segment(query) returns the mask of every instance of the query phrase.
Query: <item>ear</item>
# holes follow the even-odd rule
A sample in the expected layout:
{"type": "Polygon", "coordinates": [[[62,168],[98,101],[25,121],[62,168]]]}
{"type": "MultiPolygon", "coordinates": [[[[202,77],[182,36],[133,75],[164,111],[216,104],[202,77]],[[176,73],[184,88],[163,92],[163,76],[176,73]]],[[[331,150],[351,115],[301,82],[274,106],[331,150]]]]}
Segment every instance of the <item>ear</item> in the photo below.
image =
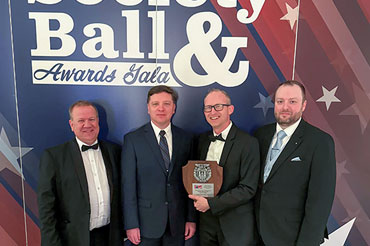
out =
{"type": "Polygon", "coordinates": [[[302,105],[302,111],[303,113],[306,107],[307,101],[307,100],[305,100],[302,105]]]}
{"type": "Polygon", "coordinates": [[[69,120],[69,124],[72,131],[73,131],[73,124],[72,120],[69,120]]]}
{"type": "Polygon", "coordinates": [[[228,109],[228,114],[231,115],[234,111],[234,105],[231,105],[227,107],[228,109]]]}

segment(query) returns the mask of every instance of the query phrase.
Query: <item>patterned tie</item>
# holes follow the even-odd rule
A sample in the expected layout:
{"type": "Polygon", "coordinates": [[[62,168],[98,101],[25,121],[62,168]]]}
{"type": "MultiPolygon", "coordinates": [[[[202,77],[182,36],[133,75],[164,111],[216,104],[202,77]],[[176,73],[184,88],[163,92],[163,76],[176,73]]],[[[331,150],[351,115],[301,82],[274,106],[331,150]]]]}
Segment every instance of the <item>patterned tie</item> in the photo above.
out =
{"type": "Polygon", "coordinates": [[[161,130],[159,134],[160,134],[160,140],[159,144],[161,152],[165,165],[165,166],[167,170],[169,169],[170,161],[169,150],[168,146],[167,141],[164,135],[167,133],[163,130],[161,130]]]}
{"type": "Polygon", "coordinates": [[[282,130],[280,130],[277,134],[277,140],[274,146],[273,146],[271,150],[270,161],[273,160],[280,151],[282,144],[282,142],[283,138],[287,136],[287,134],[282,130]]]}

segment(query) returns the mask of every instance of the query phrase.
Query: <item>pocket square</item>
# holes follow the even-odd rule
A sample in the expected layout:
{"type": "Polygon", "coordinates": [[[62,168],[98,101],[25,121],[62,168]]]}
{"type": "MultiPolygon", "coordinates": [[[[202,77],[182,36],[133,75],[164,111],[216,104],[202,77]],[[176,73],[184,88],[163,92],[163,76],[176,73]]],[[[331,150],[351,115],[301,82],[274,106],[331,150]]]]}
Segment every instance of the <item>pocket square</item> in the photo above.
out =
{"type": "Polygon", "coordinates": [[[299,158],[301,157],[295,157],[291,159],[292,162],[296,162],[303,161],[299,158]]]}

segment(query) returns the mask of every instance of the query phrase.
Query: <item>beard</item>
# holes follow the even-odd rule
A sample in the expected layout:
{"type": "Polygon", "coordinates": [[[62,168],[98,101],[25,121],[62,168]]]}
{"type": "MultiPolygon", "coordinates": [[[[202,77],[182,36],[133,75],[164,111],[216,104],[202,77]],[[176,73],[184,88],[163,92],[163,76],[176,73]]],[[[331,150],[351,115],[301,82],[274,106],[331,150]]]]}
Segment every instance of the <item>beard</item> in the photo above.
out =
{"type": "Polygon", "coordinates": [[[288,111],[284,111],[282,112],[274,113],[277,123],[281,126],[288,127],[295,123],[301,118],[302,114],[302,112],[301,111],[292,114],[292,112],[288,111]],[[283,116],[285,117],[280,116],[280,113],[289,113],[292,115],[288,116],[283,116]]]}

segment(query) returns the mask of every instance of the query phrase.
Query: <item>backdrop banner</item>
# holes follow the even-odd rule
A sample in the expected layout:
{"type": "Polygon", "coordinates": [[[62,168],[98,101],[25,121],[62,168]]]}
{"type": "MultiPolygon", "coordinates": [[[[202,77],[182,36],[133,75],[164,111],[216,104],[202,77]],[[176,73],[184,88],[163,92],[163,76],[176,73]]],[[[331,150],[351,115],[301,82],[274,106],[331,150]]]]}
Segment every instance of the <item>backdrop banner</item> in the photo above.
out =
{"type": "Polygon", "coordinates": [[[370,199],[368,193],[370,170],[370,126],[370,45],[370,5],[369,1],[321,0],[303,1],[297,0],[158,0],[9,0],[0,2],[0,202],[0,231],[1,245],[40,245],[40,238],[36,194],[39,159],[44,149],[64,142],[73,137],[68,124],[68,107],[77,100],[90,100],[98,105],[101,127],[100,137],[121,144],[123,135],[149,121],[146,99],[148,89],[156,85],[173,86],[179,92],[179,99],[173,123],[196,134],[210,129],[202,112],[204,96],[210,88],[219,88],[228,92],[235,107],[231,120],[240,128],[252,134],[257,127],[274,122],[273,105],[273,92],[282,81],[293,79],[303,82],[307,89],[308,105],[304,114],[305,120],[331,134],[335,140],[337,164],[337,186],[335,199],[328,226],[331,239],[325,245],[370,245],[370,199]]]}

